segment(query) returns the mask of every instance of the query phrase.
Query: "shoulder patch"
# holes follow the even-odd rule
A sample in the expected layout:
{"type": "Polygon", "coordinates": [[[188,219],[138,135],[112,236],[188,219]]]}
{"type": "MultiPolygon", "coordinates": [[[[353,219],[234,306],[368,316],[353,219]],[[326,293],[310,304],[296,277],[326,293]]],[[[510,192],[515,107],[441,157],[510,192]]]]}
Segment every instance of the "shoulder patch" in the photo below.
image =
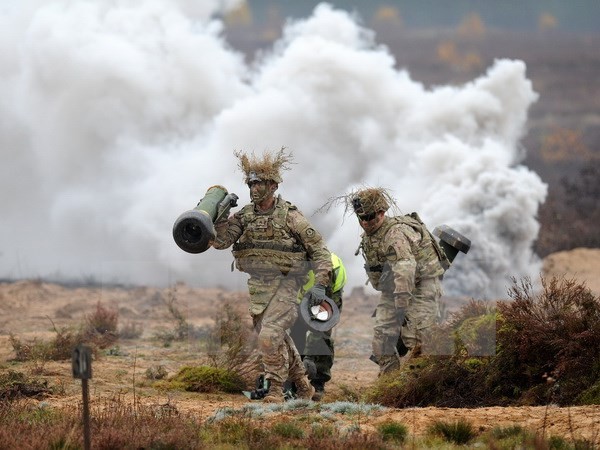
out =
{"type": "Polygon", "coordinates": [[[314,237],[315,235],[315,230],[312,228],[307,228],[305,231],[306,236],[310,238],[314,237]]]}
{"type": "Polygon", "coordinates": [[[392,261],[396,261],[398,260],[398,256],[394,247],[393,246],[389,246],[386,251],[385,256],[387,260],[392,261]]]}

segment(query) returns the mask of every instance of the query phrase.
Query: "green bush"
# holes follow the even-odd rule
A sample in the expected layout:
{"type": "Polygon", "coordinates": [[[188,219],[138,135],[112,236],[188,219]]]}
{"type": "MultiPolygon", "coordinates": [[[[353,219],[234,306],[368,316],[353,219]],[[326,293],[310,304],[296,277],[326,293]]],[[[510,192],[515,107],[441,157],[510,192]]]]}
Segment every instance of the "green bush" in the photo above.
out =
{"type": "Polygon", "coordinates": [[[197,367],[185,366],[169,381],[176,386],[181,386],[185,391],[200,392],[215,392],[219,391],[228,392],[240,392],[244,387],[244,382],[236,373],[223,369],[206,366],[199,366],[197,367]]]}
{"type": "Polygon", "coordinates": [[[405,441],[408,434],[408,430],[405,425],[397,422],[391,421],[387,421],[378,425],[377,429],[380,435],[384,441],[392,441],[398,443],[402,443],[405,441]]]}
{"type": "Polygon", "coordinates": [[[471,423],[461,419],[454,422],[437,421],[428,427],[428,434],[439,436],[448,442],[454,443],[458,445],[462,445],[466,444],[474,438],[476,434],[471,423]]]}

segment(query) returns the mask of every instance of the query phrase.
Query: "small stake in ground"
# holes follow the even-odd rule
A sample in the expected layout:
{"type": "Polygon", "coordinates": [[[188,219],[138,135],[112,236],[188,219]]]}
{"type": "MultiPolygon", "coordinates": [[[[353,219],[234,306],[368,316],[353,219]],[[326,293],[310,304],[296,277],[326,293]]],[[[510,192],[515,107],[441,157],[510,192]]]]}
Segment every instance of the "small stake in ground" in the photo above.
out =
{"type": "Polygon", "coordinates": [[[72,357],[72,369],[73,377],[82,380],[83,414],[84,438],[84,449],[87,450],[91,449],[89,410],[89,396],[88,379],[92,379],[92,364],[91,349],[84,345],[80,344],[73,350],[72,357]]]}

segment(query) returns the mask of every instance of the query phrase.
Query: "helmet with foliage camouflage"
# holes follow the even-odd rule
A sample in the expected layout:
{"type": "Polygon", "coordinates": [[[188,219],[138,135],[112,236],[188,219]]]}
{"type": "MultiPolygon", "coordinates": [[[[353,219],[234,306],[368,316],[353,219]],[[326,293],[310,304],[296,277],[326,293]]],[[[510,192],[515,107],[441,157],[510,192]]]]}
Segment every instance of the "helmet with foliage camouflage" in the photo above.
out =
{"type": "Polygon", "coordinates": [[[358,216],[370,215],[382,211],[387,211],[393,202],[384,188],[365,188],[354,193],[351,200],[354,211],[358,216]]]}
{"type": "Polygon", "coordinates": [[[293,160],[291,153],[286,153],[284,146],[278,152],[268,151],[263,153],[262,157],[257,157],[253,152],[249,155],[241,151],[234,152],[234,154],[239,160],[239,167],[245,175],[244,181],[247,185],[253,181],[273,181],[280,184],[282,181],[281,170],[288,170],[293,160]]]}

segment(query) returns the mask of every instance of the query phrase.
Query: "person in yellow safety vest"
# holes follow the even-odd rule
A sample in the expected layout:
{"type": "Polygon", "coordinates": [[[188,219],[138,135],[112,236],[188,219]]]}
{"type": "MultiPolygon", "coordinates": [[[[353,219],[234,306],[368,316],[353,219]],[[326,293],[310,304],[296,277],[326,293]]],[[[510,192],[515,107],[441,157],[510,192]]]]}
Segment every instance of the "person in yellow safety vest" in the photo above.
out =
{"type": "MultiPolygon", "coordinates": [[[[334,358],[334,341],[331,336],[332,330],[324,332],[318,332],[311,330],[299,315],[299,316],[290,330],[290,334],[300,354],[309,374],[310,383],[316,388],[312,399],[318,401],[323,397],[325,389],[325,383],[331,379],[331,369],[334,358]]],[[[346,270],[340,258],[331,252],[331,259],[333,267],[331,280],[326,289],[326,295],[334,301],[341,313],[343,288],[347,280],[346,270]]],[[[303,297],[315,283],[314,273],[310,271],[307,276],[307,280],[298,293],[298,305],[302,301],[303,297]]]]}

